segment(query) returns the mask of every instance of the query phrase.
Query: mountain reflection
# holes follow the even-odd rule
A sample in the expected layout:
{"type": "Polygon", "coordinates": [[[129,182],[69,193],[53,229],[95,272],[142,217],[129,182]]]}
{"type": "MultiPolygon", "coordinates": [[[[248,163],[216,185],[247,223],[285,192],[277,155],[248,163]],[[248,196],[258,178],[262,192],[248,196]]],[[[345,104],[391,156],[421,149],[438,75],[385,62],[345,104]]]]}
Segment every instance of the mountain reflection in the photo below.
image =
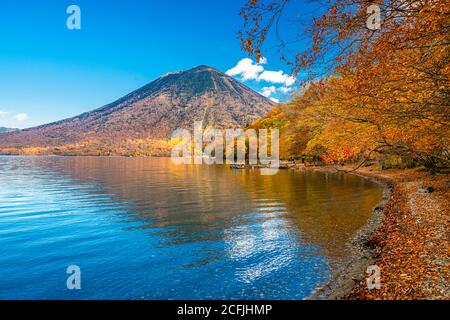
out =
{"type": "MultiPolygon", "coordinates": [[[[100,278],[109,277],[111,288],[116,288],[121,279],[130,283],[121,285],[138,294],[151,298],[176,298],[178,292],[184,292],[182,298],[231,298],[235,297],[258,298],[306,297],[317,285],[325,283],[336,264],[342,262],[348,254],[346,244],[367,221],[371,214],[371,210],[381,197],[381,188],[363,179],[354,176],[313,172],[303,173],[282,170],[275,176],[261,176],[258,171],[230,169],[224,166],[206,166],[174,165],[170,159],[159,158],[33,157],[0,157],[0,179],[9,185],[0,189],[0,200],[6,201],[0,208],[0,221],[10,242],[23,227],[33,232],[21,233],[33,246],[45,253],[47,269],[62,267],[53,262],[69,259],[90,266],[100,278]],[[112,269],[105,274],[103,261],[107,261],[112,269]],[[145,291],[148,285],[159,287],[159,291],[145,291]],[[134,280],[130,282],[131,268],[134,280]]],[[[5,248],[4,258],[18,259],[17,253],[32,247],[21,247],[20,242],[13,242],[14,246],[5,248]]]]}
{"type": "Polygon", "coordinates": [[[155,228],[161,231],[166,246],[199,241],[224,239],[225,242],[233,243],[236,248],[229,251],[232,257],[239,251],[252,252],[251,244],[258,239],[264,240],[267,235],[294,234],[307,244],[322,248],[325,255],[333,259],[339,259],[344,255],[345,245],[348,241],[367,221],[371,214],[371,210],[381,197],[381,189],[369,181],[350,175],[317,172],[299,173],[288,171],[281,171],[275,176],[262,176],[257,171],[253,172],[246,170],[238,171],[219,166],[174,165],[168,158],[105,158],[86,157],[82,158],[59,158],[58,166],[45,167],[47,162],[37,160],[35,164],[41,166],[43,170],[57,170],[59,175],[64,175],[83,183],[99,183],[104,191],[112,194],[133,207],[132,218],[144,222],[140,228],[155,228]],[[242,230],[233,238],[237,228],[245,221],[279,221],[276,228],[261,227],[260,231],[250,228],[247,236],[243,236],[242,230]]]}

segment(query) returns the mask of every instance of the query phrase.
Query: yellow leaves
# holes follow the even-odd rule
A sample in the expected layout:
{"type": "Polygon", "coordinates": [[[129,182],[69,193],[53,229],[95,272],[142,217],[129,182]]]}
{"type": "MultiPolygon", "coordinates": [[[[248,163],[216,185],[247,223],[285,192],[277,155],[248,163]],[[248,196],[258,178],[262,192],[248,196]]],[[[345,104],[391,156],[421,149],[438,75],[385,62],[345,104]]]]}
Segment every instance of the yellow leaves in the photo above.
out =
{"type": "MultiPolygon", "coordinates": [[[[359,44],[335,59],[335,74],[327,79],[313,83],[289,105],[274,109],[272,113],[257,123],[257,127],[278,126],[288,137],[284,142],[292,154],[312,153],[321,155],[327,161],[345,161],[368,155],[368,151],[383,145],[383,152],[404,153],[421,156],[425,153],[439,156],[449,150],[450,70],[449,20],[450,8],[447,1],[433,1],[429,2],[405,1],[406,5],[419,7],[406,12],[392,1],[391,19],[385,19],[382,30],[374,37],[368,37],[349,9],[347,1],[337,0],[332,8],[312,22],[311,47],[307,54],[298,53],[295,57],[294,70],[313,65],[319,56],[324,56],[338,47],[354,40],[359,44]],[[337,38],[330,39],[337,33],[337,38]]],[[[255,47],[252,53],[259,49],[261,42],[255,47]]],[[[263,29],[263,41],[267,30],[263,29]]],[[[253,32],[259,32],[257,27],[253,32]]]]}

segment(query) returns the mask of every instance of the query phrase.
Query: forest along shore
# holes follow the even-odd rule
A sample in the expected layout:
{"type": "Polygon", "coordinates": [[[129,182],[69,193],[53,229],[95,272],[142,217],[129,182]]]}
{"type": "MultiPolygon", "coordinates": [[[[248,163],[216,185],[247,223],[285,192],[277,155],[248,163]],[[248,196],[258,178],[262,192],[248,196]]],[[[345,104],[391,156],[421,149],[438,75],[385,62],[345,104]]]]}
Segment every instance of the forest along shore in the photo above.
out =
{"type": "MultiPolygon", "coordinates": [[[[354,285],[349,287],[342,283],[338,284],[327,293],[328,297],[334,299],[387,299],[391,300],[400,299],[450,299],[450,253],[449,249],[450,211],[449,198],[450,176],[446,174],[433,174],[415,169],[400,170],[396,169],[383,170],[367,167],[352,173],[389,185],[390,195],[382,211],[381,221],[375,229],[365,240],[364,246],[370,250],[373,263],[380,267],[382,286],[380,290],[368,290],[366,283],[367,274],[360,270],[360,276],[355,276],[354,271],[349,273],[354,285]]],[[[303,170],[337,171],[335,167],[296,167],[303,170]]],[[[339,170],[352,169],[339,166],[339,170]]],[[[342,278],[337,282],[345,282],[342,278]]]]}

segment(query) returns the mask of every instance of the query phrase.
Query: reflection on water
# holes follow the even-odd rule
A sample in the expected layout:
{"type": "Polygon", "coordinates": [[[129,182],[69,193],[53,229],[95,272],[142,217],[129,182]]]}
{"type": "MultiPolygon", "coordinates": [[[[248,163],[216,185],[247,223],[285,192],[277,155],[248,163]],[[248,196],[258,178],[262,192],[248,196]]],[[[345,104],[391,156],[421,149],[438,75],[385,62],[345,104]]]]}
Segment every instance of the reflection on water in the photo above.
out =
{"type": "Polygon", "coordinates": [[[327,282],[333,271],[348,255],[346,244],[369,219],[372,208],[381,197],[381,188],[370,182],[351,175],[281,171],[275,176],[262,176],[255,172],[244,170],[236,171],[223,166],[176,166],[168,159],[27,157],[0,157],[0,299],[24,298],[43,299],[204,299],[300,299],[306,297],[316,288],[327,282]],[[82,291],[67,291],[65,268],[72,264],[80,265],[82,272],[82,291]]]}

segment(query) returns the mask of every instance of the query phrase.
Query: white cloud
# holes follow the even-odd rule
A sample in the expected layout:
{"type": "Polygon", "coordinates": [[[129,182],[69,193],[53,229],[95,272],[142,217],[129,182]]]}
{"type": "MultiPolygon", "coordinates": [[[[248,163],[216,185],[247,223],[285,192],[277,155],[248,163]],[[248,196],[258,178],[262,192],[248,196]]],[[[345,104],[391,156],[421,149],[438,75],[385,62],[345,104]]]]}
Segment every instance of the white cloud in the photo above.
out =
{"type": "Polygon", "coordinates": [[[267,60],[265,57],[261,57],[259,63],[260,64],[267,64],[268,61],[267,60]]]}
{"type": "Polygon", "coordinates": [[[268,71],[266,70],[259,75],[258,80],[260,81],[264,81],[272,83],[276,83],[283,84],[288,87],[292,85],[296,82],[295,78],[286,74],[282,71],[268,71]]]}
{"type": "Polygon", "coordinates": [[[10,112],[2,111],[0,111],[0,118],[3,117],[5,117],[11,114],[10,112]]]}
{"type": "Polygon", "coordinates": [[[280,70],[281,71],[275,71],[265,70],[264,65],[268,63],[267,58],[261,57],[260,62],[256,64],[252,59],[248,58],[241,59],[236,66],[226,71],[226,74],[230,76],[239,76],[241,81],[254,80],[260,82],[265,82],[269,84],[261,88],[260,94],[268,98],[277,103],[279,103],[279,97],[275,94],[278,93],[282,95],[280,96],[286,95],[294,91],[293,85],[296,83],[296,78],[289,75],[280,70]],[[269,85],[271,84],[276,84],[280,86],[269,85]],[[278,97],[274,99],[273,94],[278,97]]]}
{"type": "Polygon", "coordinates": [[[281,87],[277,89],[279,90],[279,91],[285,94],[287,94],[293,91],[295,89],[291,87],[290,88],[288,87],[281,87]]]}
{"type": "Polygon", "coordinates": [[[271,86],[269,87],[264,87],[262,88],[260,93],[262,93],[260,94],[266,97],[269,97],[278,90],[277,89],[275,86],[271,86]]]}
{"type": "Polygon", "coordinates": [[[29,116],[25,113],[21,113],[16,115],[13,117],[16,121],[22,122],[25,121],[29,119],[29,116]]]}
{"type": "Polygon", "coordinates": [[[286,95],[295,90],[293,89],[295,88],[283,87],[285,86],[280,87],[270,86],[266,86],[261,89],[260,94],[268,98],[277,103],[281,102],[280,101],[280,100],[274,97],[272,97],[272,95],[278,93],[282,93],[282,95],[286,95]]]}
{"type": "Polygon", "coordinates": [[[282,84],[287,87],[292,86],[296,82],[296,78],[284,73],[283,71],[273,71],[265,70],[262,65],[267,63],[267,59],[261,56],[260,63],[255,63],[251,58],[245,58],[239,61],[236,66],[226,71],[226,74],[230,76],[241,76],[241,80],[245,81],[249,80],[264,81],[270,83],[282,84]]]}
{"type": "MultiPolygon", "coordinates": [[[[255,63],[250,59],[248,58],[244,58],[238,62],[236,66],[226,71],[226,74],[230,76],[236,76],[240,75],[244,81],[247,80],[257,80],[260,73],[264,71],[264,67],[259,64],[255,63]]],[[[264,63],[268,61],[264,59],[264,63]]]]}

